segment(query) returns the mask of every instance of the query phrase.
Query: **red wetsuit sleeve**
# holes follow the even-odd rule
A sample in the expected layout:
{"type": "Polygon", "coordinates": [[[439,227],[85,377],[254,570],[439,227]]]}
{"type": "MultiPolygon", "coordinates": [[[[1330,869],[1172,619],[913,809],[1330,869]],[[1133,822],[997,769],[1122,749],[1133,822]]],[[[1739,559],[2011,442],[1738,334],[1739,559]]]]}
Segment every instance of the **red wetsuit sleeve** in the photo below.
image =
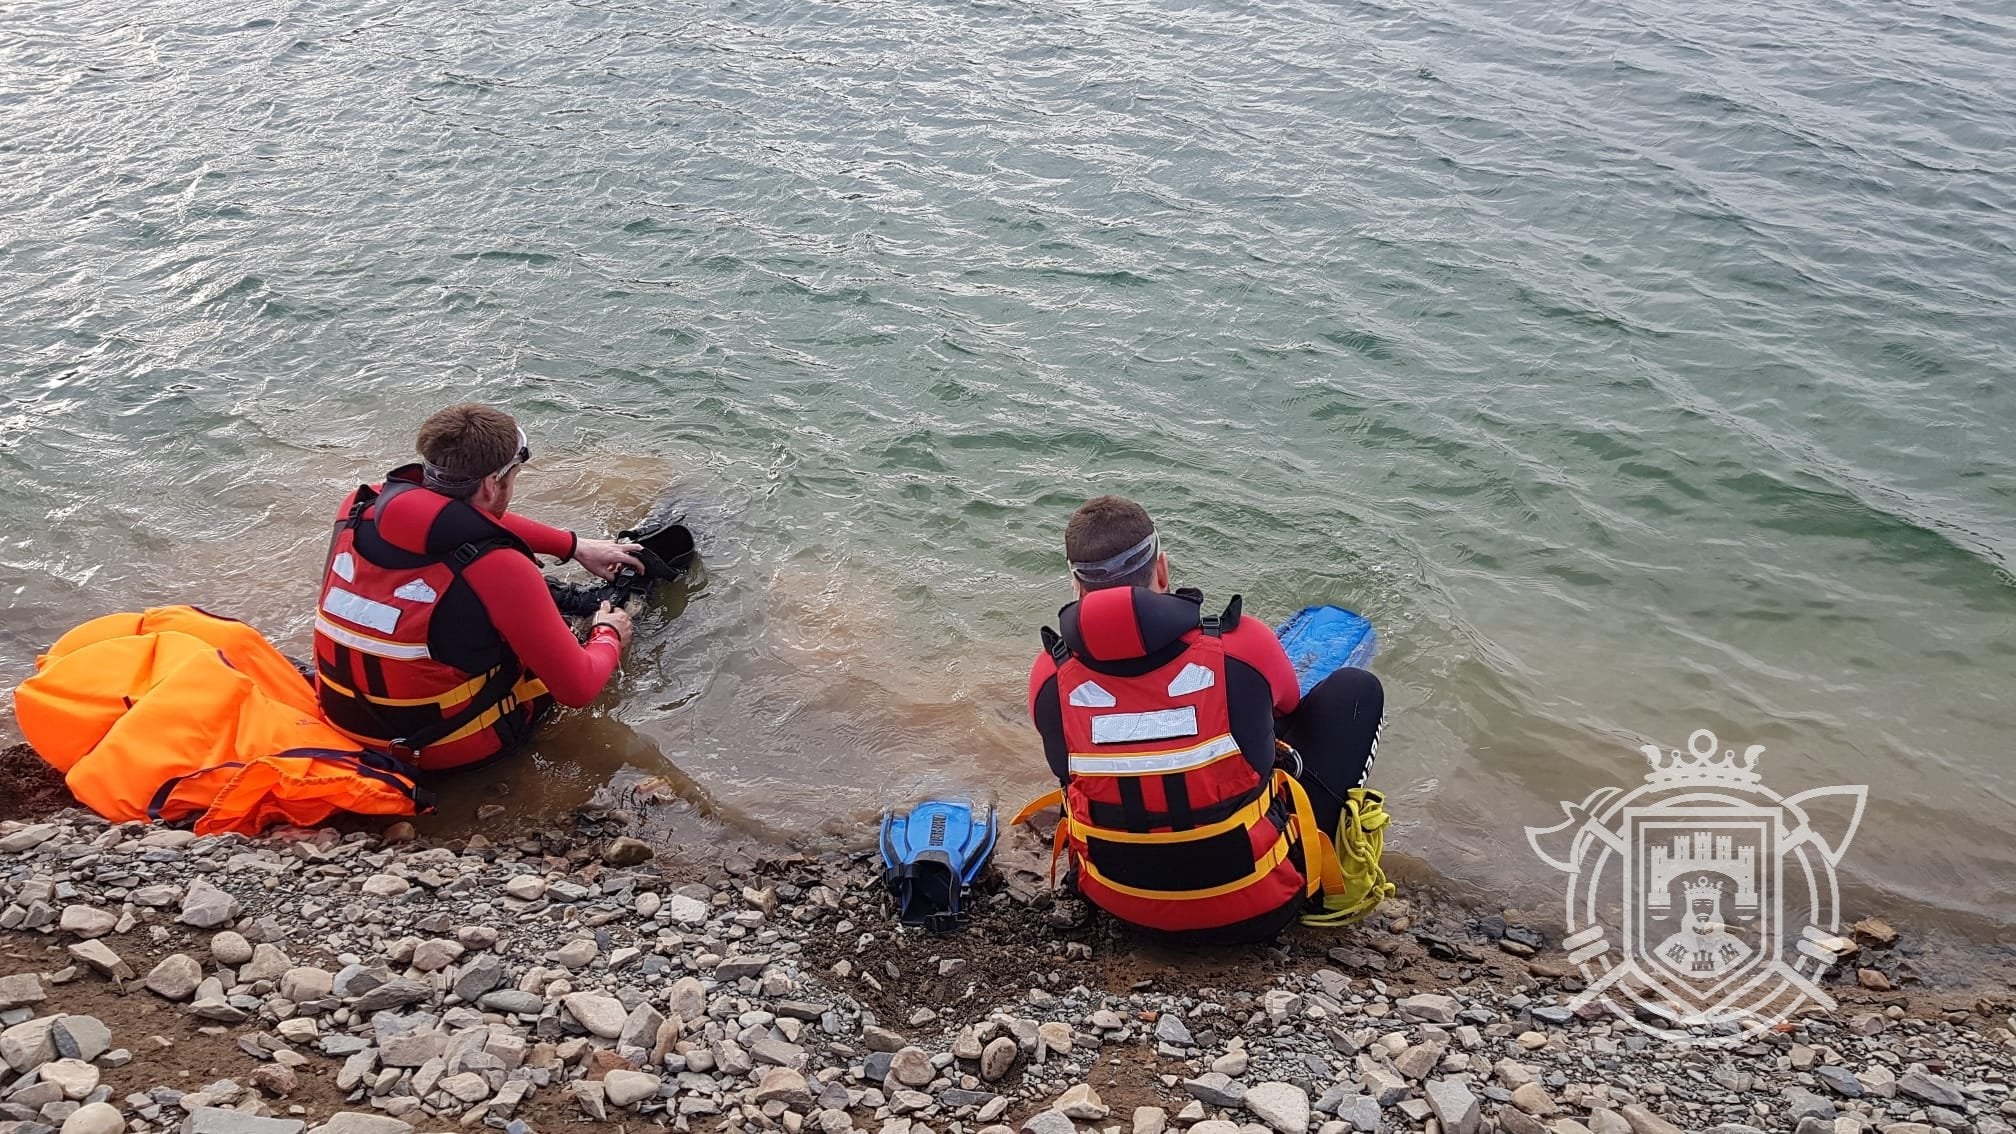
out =
{"type": "Polygon", "coordinates": [[[505,642],[561,704],[578,708],[591,702],[602,691],[619,660],[619,645],[603,636],[583,647],[557,610],[541,573],[530,559],[513,551],[499,550],[485,555],[463,572],[463,576],[482,603],[505,642]]]}
{"type": "Polygon", "coordinates": [[[575,533],[553,527],[514,512],[507,512],[497,520],[502,526],[522,540],[537,554],[549,556],[563,560],[572,559],[578,541],[575,533]]]}
{"type": "Polygon", "coordinates": [[[1242,616],[1237,626],[1222,637],[1227,654],[1245,662],[1259,672],[1269,685],[1275,716],[1284,716],[1292,712],[1300,702],[1299,683],[1292,665],[1272,628],[1253,616],[1242,616]]]}

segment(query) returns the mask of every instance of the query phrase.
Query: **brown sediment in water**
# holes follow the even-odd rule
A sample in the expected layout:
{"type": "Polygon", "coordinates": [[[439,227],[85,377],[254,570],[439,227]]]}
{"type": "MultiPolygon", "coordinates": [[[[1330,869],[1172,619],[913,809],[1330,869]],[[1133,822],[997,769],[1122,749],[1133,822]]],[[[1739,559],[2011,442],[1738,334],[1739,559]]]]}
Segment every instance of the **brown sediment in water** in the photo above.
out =
{"type": "Polygon", "coordinates": [[[62,774],[42,759],[24,742],[0,749],[0,820],[37,818],[67,807],[79,806],[68,789],[62,774]]]}

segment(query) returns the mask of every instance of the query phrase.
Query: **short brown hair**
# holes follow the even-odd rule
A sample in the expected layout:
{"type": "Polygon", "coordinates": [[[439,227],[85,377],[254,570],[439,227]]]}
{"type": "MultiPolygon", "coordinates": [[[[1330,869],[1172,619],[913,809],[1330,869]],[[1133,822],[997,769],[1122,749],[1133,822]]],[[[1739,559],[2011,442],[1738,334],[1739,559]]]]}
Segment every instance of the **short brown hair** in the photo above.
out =
{"type": "MultiPolygon", "coordinates": [[[[1125,497],[1109,494],[1089,500],[1074,512],[1065,529],[1065,548],[1067,559],[1074,564],[1096,563],[1122,554],[1150,537],[1155,530],[1152,520],[1141,505],[1125,497]]],[[[1081,580],[1088,590],[1122,586],[1150,586],[1154,578],[1156,559],[1152,556],[1141,567],[1125,576],[1099,581],[1081,580]]]]}
{"type": "Polygon", "coordinates": [[[494,408],[475,403],[463,403],[438,410],[422,424],[416,439],[418,453],[428,465],[456,481],[477,481],[506,466],[519,451],[518,426],[512,416],[494,408]]]}

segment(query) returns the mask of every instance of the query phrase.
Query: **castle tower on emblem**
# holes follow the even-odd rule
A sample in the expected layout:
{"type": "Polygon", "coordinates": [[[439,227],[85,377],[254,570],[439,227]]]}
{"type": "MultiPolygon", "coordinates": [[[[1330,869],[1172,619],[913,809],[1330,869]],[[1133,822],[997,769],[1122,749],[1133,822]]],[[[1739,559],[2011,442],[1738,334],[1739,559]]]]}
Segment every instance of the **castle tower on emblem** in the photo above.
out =
{"type": "Polygon", "coordinates": [[[1528,840],[1543,860],[1569,875],[1565,950],[1589,981],[1575,1003],[1603,999],[1630,1024],[1679,1043],[1724,1043],[1782,1019],[1803,1002],[1831,1006],[1832,1000],[1815,982],[1836,957],[1823,946],[1839,927],[1839,896],[1834,871],[1862,817],[1866,786],[1822,786],[1785,797],[1764,784],[1756,769],[1763,745],[1722,749],[1712,731],[1696,730],[1683,752],[1642,745],[1650,771],[1635,789],[1598,788],[1579,804],[1563,801],[1566,821],[1549,828],[1527,828],[1528,840]],[[1642,1020],[1630,1006],[1671,1024],[1663,1026],[1642,1020]]]}

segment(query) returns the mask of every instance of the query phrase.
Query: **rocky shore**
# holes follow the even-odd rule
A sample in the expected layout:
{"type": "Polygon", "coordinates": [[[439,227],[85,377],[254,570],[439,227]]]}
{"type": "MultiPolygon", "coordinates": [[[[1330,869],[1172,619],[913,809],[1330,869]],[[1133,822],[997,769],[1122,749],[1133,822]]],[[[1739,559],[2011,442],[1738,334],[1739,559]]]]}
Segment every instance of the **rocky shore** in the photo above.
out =
{"type": "Polygon", "coordinates": [[[325,830],[208,838],[68,813],[0,828],[0,1134],[402,1134],[492,1127],[519,1134],[581,1126],[879,1134],[1342,1134],[1366,1132],[1613,1134],[1759,1130],[1809,1134],[2011,1134],[2016,1047],[2006,996],[1943,1001],[1886,988],[1884,926],[1865,923],[1859,958],[1841,971],[1838,1010],[1802,1016],[1731,1048],[1678,1047],[1641,1034],[1595,1005],[1571,1012],[1577,977],[1537,929],[1415,897],[1343,933],[1296,932],[1276,947],[1188,954],[1133,940],[1010,867],[958,934],[933,938],[897,928],[870,867],[857,857],[727,853],[716,861],[676,860],[610,828],[528,833],[506,844],[478,836],[431,846],[396,824],[381,836],[325,830]]]}

